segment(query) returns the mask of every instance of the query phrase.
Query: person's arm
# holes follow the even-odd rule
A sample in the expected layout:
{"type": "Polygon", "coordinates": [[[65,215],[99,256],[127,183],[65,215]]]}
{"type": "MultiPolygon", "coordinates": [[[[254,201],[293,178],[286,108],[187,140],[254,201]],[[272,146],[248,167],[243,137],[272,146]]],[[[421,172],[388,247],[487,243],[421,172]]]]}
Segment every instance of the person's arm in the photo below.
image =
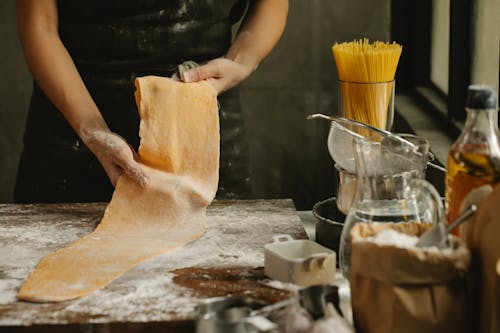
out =
{"type": "Polygon", "coordinates": [[[97,157],[114,185],[120,174],[124,172],[140,184],[145,185],[147,181],[143,171],[133,157],[133,152],[124,139],[109,130],[98,108],[89,93],[70,55],[60,39],[58,31],[58,16],[56,0],[17,0],[17,15],[19,36],[24,52],[27,64],[36,82],[55,106],[64,116],[81,139],[97,157]]]}
{"type": "Polygon", "coordinates": [[[193,82],[207,79],[219,93],[227,90],[248,78],[262,60],[267,56],[278,41],[282,34],[285,28],[288,11],[288,0],[260,0],[256,1],[252,1],[247,14],[234,41],[228,51],[225,57],[212,60],[206,64],[191,70],[184,74],[183,80],[187,82],[193,82]]]}

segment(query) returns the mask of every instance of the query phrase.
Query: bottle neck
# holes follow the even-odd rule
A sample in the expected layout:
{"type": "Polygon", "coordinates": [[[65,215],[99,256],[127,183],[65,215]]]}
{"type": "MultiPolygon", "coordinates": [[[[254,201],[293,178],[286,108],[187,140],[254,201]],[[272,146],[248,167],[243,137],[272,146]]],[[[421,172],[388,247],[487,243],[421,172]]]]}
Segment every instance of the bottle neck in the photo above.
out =
{"type": "Polygon", "coordinates": [[[495,109],[472,109],[466,108],[468,113],[463,131],[466,132],[480,132],[486,134],[494,134],[498,136],[498,111],[495,109]]]}

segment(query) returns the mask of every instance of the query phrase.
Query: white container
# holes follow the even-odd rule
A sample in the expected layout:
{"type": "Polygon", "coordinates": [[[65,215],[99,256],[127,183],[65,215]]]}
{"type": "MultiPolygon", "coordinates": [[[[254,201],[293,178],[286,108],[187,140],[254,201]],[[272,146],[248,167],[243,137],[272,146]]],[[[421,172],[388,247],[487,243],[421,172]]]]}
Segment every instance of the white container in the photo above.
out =
{"type": "Polygon", "coordinates": [[[302,286],[308,286],[322,284],[329,284],[333,283],[335,273],[336,257],[336,253],[332,250],[320,245],[314,241],[308,240],[294,240],[290,235],[277,235],[273,237],[273,243],[266,244],[264,247],[265,267],[265,274],[271,278],[285,282],[293,283],[302,286]]]}

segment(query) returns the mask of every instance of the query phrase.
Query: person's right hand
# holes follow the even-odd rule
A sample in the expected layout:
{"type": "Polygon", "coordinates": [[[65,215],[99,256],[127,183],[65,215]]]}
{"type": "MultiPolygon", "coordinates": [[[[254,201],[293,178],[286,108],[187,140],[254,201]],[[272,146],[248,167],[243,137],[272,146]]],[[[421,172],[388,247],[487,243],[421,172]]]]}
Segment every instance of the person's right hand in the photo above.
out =
{"type": "Polygon", "coordinates": [[[88,134],[84,140],[86,144],[98,159],[114,186],[115,186],[120,175],[124,173],[134,181],[145,188],[148,180],[145,173],[138,162],[134,158],[136,154],[130,145],[120,136],[108,130],[98,130],[88,134]]]}

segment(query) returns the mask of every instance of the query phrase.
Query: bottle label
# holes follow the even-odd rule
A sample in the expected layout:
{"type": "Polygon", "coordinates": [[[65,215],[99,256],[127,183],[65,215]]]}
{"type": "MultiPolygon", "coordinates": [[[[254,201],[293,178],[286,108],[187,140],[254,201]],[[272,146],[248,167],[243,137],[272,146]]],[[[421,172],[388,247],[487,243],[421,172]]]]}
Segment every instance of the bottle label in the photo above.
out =
{"type": "MultiPolygon", "coordinates": [[[[466,209],[469,205],[479,202],[485,194],[489,193],[492,189],[500,180],[500,173],[495,169],[490,157],[483,154],[463,153],[451,151],[448,160],[448,169],[446,177],[446,219],[447,223],[453,222],[458,216],[462,210],[466,209]]],[[[459,234],[459,230],[454,230],[453,234],[459,234]]],[[[465,224],[461,229],[468,228],[465,224]]]]}

